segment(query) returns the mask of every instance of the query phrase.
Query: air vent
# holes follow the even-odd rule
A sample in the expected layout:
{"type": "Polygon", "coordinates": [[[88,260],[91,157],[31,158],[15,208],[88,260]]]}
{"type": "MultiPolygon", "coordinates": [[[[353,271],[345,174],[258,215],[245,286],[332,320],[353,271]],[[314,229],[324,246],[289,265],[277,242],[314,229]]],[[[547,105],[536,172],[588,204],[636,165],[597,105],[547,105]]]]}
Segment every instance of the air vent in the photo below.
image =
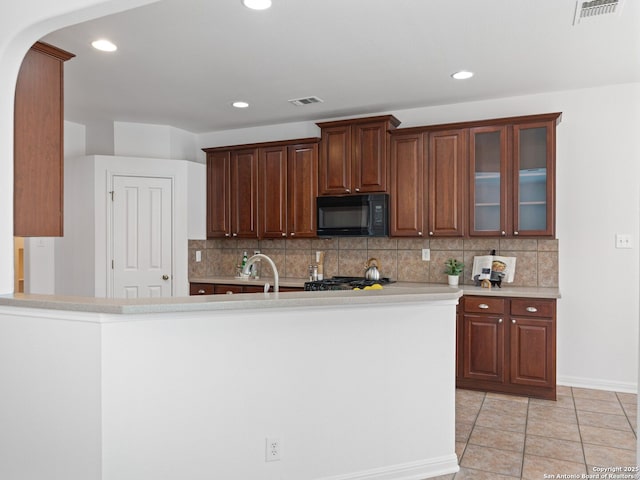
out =
{"type": "Polygon", "coordinates": [[[622,7],[623,0],[595,0],[582,2],[578,0],[576,6],[573,25],[577,25],[578,23],[604,15],[619,13],[622,7]]]}
{"type": "Polygon", "coordinates": [[[318,97],[314,96],[313,96],[302,98],[287,100],[294,105],[299,106],[308,105],[317,103],[321,103],[324,101],[318,97]]]}

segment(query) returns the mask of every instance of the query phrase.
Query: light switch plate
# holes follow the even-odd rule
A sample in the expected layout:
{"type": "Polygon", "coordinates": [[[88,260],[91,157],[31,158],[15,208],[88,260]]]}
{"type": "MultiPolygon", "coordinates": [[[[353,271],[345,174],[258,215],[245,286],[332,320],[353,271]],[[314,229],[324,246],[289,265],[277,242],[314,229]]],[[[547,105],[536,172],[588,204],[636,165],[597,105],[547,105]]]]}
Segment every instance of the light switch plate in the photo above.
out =
{"type": "Polygon", "coordinates": [[[195,253],[195,261],[197,262],[201,262],[202,260],[202,252],[199,250],[198,249],[195,253]]]}
{"type": "Polygon", "coordinates": [[[430,261],[430,249],[422,249],[422,260],[425,261],[430,261]]]}
{"type": "Polygon", "coordinates": [[[632,242],[632,235],[630,234],[616,234],[615,239],[616,237],[616,248],[625,249],[629,249],[633,247],[632,242]]]}

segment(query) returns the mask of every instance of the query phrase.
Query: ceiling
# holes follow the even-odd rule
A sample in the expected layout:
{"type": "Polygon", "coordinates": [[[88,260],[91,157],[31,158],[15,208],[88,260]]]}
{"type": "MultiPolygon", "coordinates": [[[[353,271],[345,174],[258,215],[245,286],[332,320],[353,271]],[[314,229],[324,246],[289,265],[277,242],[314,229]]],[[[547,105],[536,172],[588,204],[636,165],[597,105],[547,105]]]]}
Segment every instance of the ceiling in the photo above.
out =
{"type": "Polygon", "coordinates": [[[628,0],[616,12],[573,25],[576,0],[274,0],[271,10],[250,11],[237,0],[162,0],[157,3],[62,29],[43,39],[77,55],[65,65],[65,118],[80,123],[119,121],[169,125],[197,133],[298,121],[308,121],[494,98],[640,81],[640,2],[628,0]],[[117,53],[94,51],[89,42],[105,36],[118,45],[117,53]],[[296,107],[287,100],[315,95],[325,102],[296,107]],[[449,76],[460,68],[473,71],[476,77],[463,82],[449,76]],[[250,102],[250,108],[237,109],[230,106],[235,99],[250,102]]]}

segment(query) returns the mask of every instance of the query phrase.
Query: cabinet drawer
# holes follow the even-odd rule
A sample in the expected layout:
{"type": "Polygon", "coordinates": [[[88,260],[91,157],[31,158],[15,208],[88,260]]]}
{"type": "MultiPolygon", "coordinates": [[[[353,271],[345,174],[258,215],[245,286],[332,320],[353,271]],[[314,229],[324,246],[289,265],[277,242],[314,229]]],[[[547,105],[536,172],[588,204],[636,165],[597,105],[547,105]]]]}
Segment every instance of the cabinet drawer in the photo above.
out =
{"type": "Polygon", "coordinates": [[[243,286],[237,285],[214,285],[214,293],[217,294],[227,294],[231,293],[232,294],[243,293],[243,286]]]}
{"type": "Polygon", "coordinates": [[[486,297],[466,296],[464,302],[464,311],[467,312],[479,313],[496,314],[500,314],[505,313],[505,308],[506,304],[505,299],[496,297],[486,297]]]}
{"type": "Polygon", "coordinates": [[[518,299],[512,299],[511,304],[511,314],[519,316],[548,317],[546,318],[555,317],[555,300],[535,299],[530,299],[520,298],[518,299]]]}
{"type": "Polygon", "coordinates": [[[196,283],[190,283],[190,295],[210,295],[214,294],[214,284],[196,283]]]}

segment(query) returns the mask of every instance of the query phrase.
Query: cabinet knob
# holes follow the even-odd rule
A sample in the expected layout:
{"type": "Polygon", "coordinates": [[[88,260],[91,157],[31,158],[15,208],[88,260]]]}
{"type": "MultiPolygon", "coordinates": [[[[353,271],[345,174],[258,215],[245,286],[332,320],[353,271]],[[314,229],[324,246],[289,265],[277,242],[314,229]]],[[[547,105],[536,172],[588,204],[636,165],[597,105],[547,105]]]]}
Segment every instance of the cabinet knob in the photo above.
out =
{"type": "Polygon", "coordinates": [[[503,319],[501,318],[499,318],[498,321],[499,324],[503,323],[503,319]]]}
{"type": "Polygon", "coordinates": [[[199,289],[198,292],[198,294],[205,294],[205,290],[203,289],[199,289]]]}
{"type": "Polygon", "coordinates": [[[226,291],[225,293],[228,295],[230,295],[234,293],[233,291],[226,291]]]}
{"type": "Polygon", "coordinates": [[[294,235],[295,237],[295,233],[293,232],[289,235],[293,237],[294,235]]]}
{"type": "Polygon", "coordinates": [[[423,232],[419,231],[418,234],[418,236],[423,236],[423,232]]]}
{"type": "Polygon", "coordinates": [[[506,236],[506,231],[501,231],[501,235],[504,236],[506,236]]]}
{"type": "Polygon", "coordinates": [[[539,310],[535,307],[529,306],[530,307],[526,307],[526,311],[533,313],[537,312],[539,310]]]}
{"type": "Polygon", "coordinates": [[[481,309],[488,309],[489,307],[489,305],[483,303],[478,305],[478,307],[481,309]]]}
{"type": "Polygon", "coordinates": [[[224,235],[225,237],[229,237],[231,235],[229,233],[225,233],[224,235]]]}
{"type": "Polygon", "coordinates": [[[429,233],[429,236],[433,236],[434,234],[433,230],[432,232],[431,230],[429,233]]]}
{"type": "Polygon", "coordinates": [[[238,234],[237,233],[233,233],[232,235],[233,237],[237,237],[238,234]]]}
{"type": "Polygon", "coordinates": [[[345,193],[351,193],[351,190],[349,189],[344,190],[347,192],[345,193]]]}
{"type": "Polygon", "coordinates": [[[356,192],[360,192],[360,188],[355,188],[355,190],[356,192]]]}
{"type": "Polygon", "coordinates": [[[283,236],[281,237],[285,237],[288,235],[285,233],[280,234],[283,236]]]}
{"type": "Polygon", "coordinates": [[[515,324],[516,324],[516,320],[514,319],[512,319],[512,323],[515,324]]]}
{"type": "Polygon", "coordinates": [[[514,231],[514,235],[519,235],[519,232],[518,231],[514,231]]]}

